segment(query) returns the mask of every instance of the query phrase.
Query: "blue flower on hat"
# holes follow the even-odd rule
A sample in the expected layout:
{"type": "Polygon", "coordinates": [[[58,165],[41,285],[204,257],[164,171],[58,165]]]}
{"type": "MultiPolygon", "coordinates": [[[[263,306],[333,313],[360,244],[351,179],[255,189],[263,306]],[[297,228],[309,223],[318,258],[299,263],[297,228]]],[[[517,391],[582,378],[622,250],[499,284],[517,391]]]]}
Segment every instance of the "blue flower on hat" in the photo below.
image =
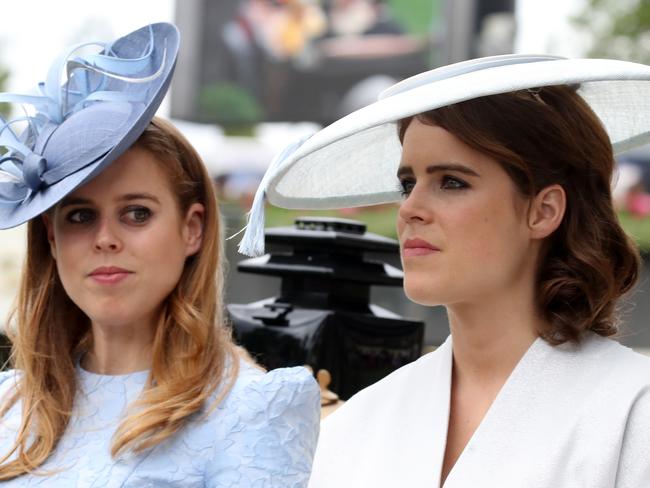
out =
{"type": "Polygon", "coordinates": [[[74,46],[62,53],[51,66],[45,82],[40,83],[33,94],[1,93],[0,101],[33,106],[35,113],[6,121],[0,118],[0,145],[7,150],[0,158],[0,229],[15,226],[39,214],[56,203],[72,190],[90,179],[124,152],[140,135],[153,116],[168,87],[178,51],[178,31],[172,24],[161,23],[149,25],[111,43],[87,43],[74,46]],[[19,136],[13,129],[19,123],[26,127],[19,136]],[[96,52],[86,53],[90,47],[96,52]]]}

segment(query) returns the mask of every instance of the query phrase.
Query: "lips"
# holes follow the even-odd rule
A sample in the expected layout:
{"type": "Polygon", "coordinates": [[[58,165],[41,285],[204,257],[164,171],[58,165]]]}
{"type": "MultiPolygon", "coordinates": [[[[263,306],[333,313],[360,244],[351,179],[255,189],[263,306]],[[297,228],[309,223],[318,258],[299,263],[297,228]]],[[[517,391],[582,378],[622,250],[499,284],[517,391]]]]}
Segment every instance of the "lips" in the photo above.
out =
{"type": "Polygon", "coordinates": [[[426,241],[419,238],[409,239],[405,240],[402,249],[402,256],[407,257],[424,256],[429,255],[440,252],[439,248],[431,244],[426,241]]]}
{"type": "Polygon", "coordinates": [[[108,285],[112,284],[116,284],[127,278],[133,272],[119,267],[110,266],[108,267],[99,267],[94,270],[88,275],[91,279],[100,284],[104,284],[108,285]]]}

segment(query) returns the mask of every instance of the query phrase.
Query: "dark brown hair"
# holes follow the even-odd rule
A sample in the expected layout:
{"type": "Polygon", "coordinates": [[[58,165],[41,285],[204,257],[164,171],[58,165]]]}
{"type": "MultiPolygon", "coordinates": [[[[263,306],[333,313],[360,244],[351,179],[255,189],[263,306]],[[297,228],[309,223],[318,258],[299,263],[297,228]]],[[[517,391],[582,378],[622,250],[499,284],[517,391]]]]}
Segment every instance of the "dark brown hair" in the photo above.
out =
{"type": "MultiPolygon", "coordinates": [[[[550,184],[560,184],[567,194],[567,208],[560,227],[548,238],[539,261],[537,276],[537,291],[538,309],[550,326],[549,330],[539,331],[540,335],[553,344],[579,340],[582,331],[589,330],[603,336],[613,336],[618,330],[619,321],[616,306],[620,297],[631,289],[638,278],[640,262],[638,250],[621,228],[613,207],[610,187],[615,163],[611,143],[603,125],[588,105],[576,92],[576,87],[552,86],[483,97],[440,108],[415,116],[420,122],[444,128],[472,148],[490,156],[500,163],[523,195],[531,197],[550,184]]],[[[398,125],[400,141],[414,117],[401,120],[398,125]]]]}

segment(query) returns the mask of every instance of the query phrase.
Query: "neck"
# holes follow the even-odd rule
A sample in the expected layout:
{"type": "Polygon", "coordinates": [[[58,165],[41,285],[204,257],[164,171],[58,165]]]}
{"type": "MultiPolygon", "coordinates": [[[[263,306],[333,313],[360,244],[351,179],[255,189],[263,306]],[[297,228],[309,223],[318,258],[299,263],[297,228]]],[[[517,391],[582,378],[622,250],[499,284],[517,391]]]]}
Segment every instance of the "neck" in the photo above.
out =
{"type": "Polygon", "coordinates": [[[126,374],[151,368],[153,343],[155,328],[151,322],[144,327],[142,322],[136,325],[129,326],[124,324],[107,326],[92,322],[92,346],[83,357],[81,365],[86,370],[97,374],[112,375],[126,374]]]}
{"type": "Polygon", "coordinates": [[[454,369],[455,377],[466,382],[498,385],[503,384],[519,361],[538,336],[538,331],[543,324],[536,311],[533,289],[515,287],[506,293],[502,292],[497,296],[490,296],[478,303],[459,304],[447,307],[453,343],[454,369]]]}

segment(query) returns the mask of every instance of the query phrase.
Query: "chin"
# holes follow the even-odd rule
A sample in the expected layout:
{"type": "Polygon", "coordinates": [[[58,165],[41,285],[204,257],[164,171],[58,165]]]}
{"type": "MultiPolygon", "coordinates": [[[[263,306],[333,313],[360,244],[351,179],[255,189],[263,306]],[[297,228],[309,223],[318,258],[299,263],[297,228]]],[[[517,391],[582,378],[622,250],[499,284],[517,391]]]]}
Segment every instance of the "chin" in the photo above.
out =
{"type": "Polygon", "coordinates": [[[117,303],[111,307],[109,306],[95,307],[91,310],[83,310],[90,319],[92,323],[99,324],[109,327],[118,327],[124,324],[134,323],[141,314],[136,313],[124,306],[120,307],[117,303]]]}
{"type": "Polygon", "coordinates": [[[409,300],[420,305],[427,306],[433,306],[444,305],[445,301],[441,294],[431,286],[431,283],[418,285],[412,284],[405,281],[404,286],[405,294],[409,300]]]}

